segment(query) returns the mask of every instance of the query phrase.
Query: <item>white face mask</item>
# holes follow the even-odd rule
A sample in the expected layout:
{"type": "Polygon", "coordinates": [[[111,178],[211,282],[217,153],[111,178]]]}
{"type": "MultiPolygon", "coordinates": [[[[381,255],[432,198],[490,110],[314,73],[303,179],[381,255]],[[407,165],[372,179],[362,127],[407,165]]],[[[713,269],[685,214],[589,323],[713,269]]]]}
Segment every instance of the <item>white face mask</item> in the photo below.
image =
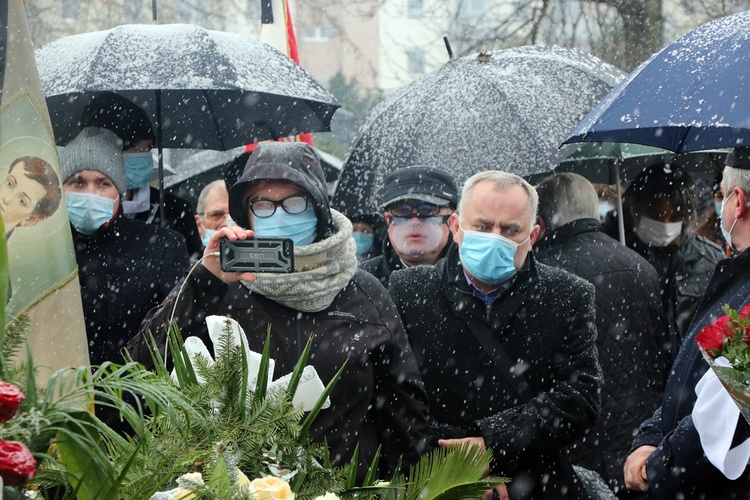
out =
{"type": "Polygon", "coordinates": [[[406,219],[397,217],[391,217],[391,227],[389,234],[391,243],[398,253],[412,257],[417,257],[436,251],[439,247],[444,235],[444,230],[446,227],[443,216],[437,216],[421,219],[415,217],[406,219]]]}
{"type": "Polygon", "coordinates": [[[666,223],[642,216],[638,225],[635,229],[636,235],[646,244],[657,247],[665,247],[672,243],[681,233],[682,226],[682,222],[666,223]]]}

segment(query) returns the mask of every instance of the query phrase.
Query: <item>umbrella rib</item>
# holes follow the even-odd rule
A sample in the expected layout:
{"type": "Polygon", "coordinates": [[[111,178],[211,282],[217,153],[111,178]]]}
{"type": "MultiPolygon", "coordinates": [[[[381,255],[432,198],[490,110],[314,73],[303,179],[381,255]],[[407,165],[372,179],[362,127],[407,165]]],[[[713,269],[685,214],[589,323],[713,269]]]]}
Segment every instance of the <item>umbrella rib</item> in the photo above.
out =
{"type": "Polygon", "coordinates": [[[219,125],[217,122],[217,116],[214,112],[213,106],[212,106],[206,90],[201,90],[205,98],[206,105],[208,106],[212,120],[214,124],[214,127],[217,133],[222,150],[227,150],[226,144],[220,131],[219,125]]]}

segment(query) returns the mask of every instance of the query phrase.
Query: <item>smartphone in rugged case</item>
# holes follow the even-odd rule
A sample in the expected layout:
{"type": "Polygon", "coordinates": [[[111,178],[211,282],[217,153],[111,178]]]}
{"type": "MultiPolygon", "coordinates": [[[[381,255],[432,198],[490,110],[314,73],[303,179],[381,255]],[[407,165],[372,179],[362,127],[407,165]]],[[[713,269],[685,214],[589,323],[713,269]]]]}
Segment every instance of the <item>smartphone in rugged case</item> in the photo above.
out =
{"type": "Polygon", "coordinates": [[[283,273],[288,273],[294,271],[293,242],[290,238],[251,238],[244,240],[231,241],[226,238],[220,238],[220,264],[222,271],[227,272],[283,273]]]}

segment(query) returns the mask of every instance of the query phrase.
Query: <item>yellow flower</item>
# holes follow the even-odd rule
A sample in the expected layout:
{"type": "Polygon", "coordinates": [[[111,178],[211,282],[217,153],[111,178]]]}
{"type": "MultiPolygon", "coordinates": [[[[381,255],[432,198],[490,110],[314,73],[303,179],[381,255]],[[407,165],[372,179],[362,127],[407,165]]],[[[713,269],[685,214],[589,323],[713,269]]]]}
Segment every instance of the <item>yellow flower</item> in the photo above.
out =
{"type": "Polygon", "coordinates": [[[293,500],[295,496],[287,482],[279,478],[271,476],[262,478],[258,478],[252,481],[250,488],[250,493],[254,500],[293,500]]]}
{"type": "Polygon", "coordinates": [[[197,472],[185,474],[176,480],[180,488],[172,495],[172,500],[193,500],[198,499],[196,495],[186,487],[186,484],[197,484],[202,485],[204,484],[201,473],[197,472]]]}
{"type": "Polygon", "coordinates": [[[241,488],[250,486],[251,482],[247,476],[241,471],[238,469],[236,470],[237,474],[237,486],[241,488]]]}
{"type": "Polygon", "coordinates": [[[319,496],[314,499],[315,500],[340,500],[340,497],[333,493],[327,492],[324,496],[319,496]]]}

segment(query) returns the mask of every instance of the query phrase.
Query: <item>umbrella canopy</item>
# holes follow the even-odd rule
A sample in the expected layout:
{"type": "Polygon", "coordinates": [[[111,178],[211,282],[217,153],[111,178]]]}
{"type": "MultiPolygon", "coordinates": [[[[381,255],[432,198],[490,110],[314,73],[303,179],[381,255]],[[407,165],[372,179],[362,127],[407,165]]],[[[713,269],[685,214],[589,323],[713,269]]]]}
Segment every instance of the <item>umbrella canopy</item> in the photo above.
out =
{"type": "Polygon", "coordinates": [[[686,34],[656,54],[634,71],[576,126],[565,142],[602,141],[635,143],[659,147],[680,153],[685,152],[750,145],[750,100],[746,99],[750,91],[750,10],[705,24],[686,34]]]}
{"type": "Polygon", "coordinates": [[[390,95],[370,112],[348,154],[332,203],[348,215],[377,210],[377,196],[385,176],[397,168],[420,164],[442,169],[452,174],[458,186],[477,171],[500,169],[523,175],[552,170],[559,160],[558,145],[576,123],[625,76],[614,67],[580,51],[553,46],[525,46],[451,61],[433,73],[409,84],[390,95]]]}
{"type": "MultiPolygon", "coordinates": [[[[555,172],[575,172],[595,183],[612,184],[632,181],[644,168],[659,163],[677,164],[683,166],[689,173],[714,173],[722,169],[728,150],[722,149],[679,154],[660,148],[629,143],[609,143],[594,142],[582,144],[570,144],[560,150],[564,152],[570,150],[570,154],[565,157],[555,169],[555,172]],[[568,148],[575,145],[573,149],[568,148]]],[[[537,180],[545,174],[532,176],[531,180],[537,180]]]]}
{"type": "Polygon", "coordinates": [[[109,30],[65,37],[36,50],[36,59],[57,143],[64,146],[78,133],[83,110],[94,96],[102,92],[114,92],[135,102],[149,114],[157,135],[158,146],[165,148],[192,148],[225,150],[248,143],[305,132],[329,130],[332,115],[339,105],[334,97],[306,72],[285,55],[257,40],[242,35],[208,30],[192,25],[125,25],[109,30]]]}

